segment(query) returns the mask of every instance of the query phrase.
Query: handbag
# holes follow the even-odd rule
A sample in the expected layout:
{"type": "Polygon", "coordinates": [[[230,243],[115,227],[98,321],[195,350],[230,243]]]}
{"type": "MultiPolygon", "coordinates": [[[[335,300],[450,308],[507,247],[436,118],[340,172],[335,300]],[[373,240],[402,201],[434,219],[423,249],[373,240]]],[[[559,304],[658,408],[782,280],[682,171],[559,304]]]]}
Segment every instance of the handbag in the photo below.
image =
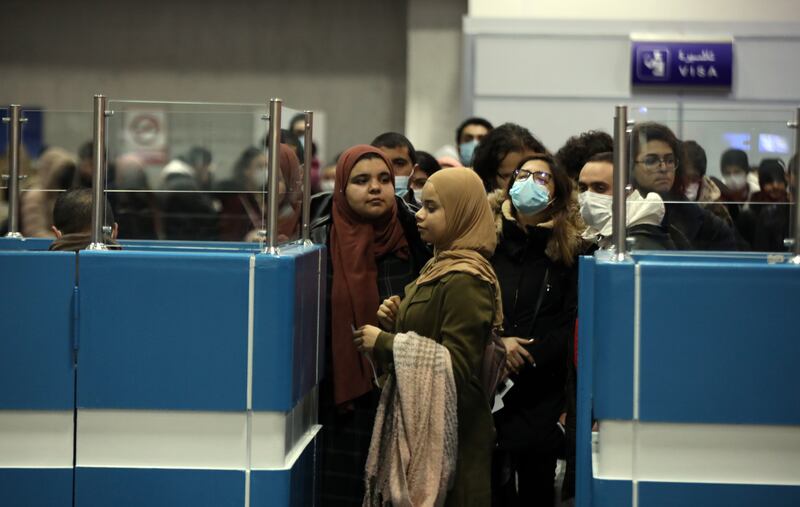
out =
{"type": "Polygon", "coordinates": [[[490,336],[483,354],[481,373],[481,384],[487,399],[487,403],[492,405],[497,387],[503,375],[506,355],[506,348],[500,336],[498,328],[492,328],[490,336]]]}

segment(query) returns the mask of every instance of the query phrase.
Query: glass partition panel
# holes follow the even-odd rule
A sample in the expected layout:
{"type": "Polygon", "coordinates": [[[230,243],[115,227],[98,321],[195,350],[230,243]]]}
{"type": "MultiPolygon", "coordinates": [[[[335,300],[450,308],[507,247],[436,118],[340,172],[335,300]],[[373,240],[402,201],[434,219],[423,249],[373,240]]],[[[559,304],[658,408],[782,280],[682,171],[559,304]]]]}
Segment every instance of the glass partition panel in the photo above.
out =
{"type": "Polygon", "coordinates": [[[25,120],[21,125],[22,143],[20,173],[23,178],[20,185],[20,232],[26,237],[55,237],[51,227],[54,223],[54,204],[60,193],[73,188],[91,188],[91,169],[92,113],[88,110],[68,110],[23,108],[22,116],[25,120]]]}
{"type": "Polygon", "coordinates": [[[791,237],[795,203],[790,198],[791,175],[787,171],[792,154],[796,152],[794,133],[786,124],[795,116],[790,109],[739,109],[684,106],[680,109],[655,109],[642,106],[630,107],[629,114],[634,123],[630,139],[630,160],[627,234],[629,250],[666,250],[788,252],[785,240],[791,237]]]}
{"type": "MultiPolygon", "coordinates": [[[[188,242],[253,242],[263,244],[267,213],[265,192],[267,161],[265,141],[268,126],[266,104],[225,104],[125,101],[109,101],[109,108],[113,113],[108,122],[108,165],[106,193],[119,228],[119,238],[124,239],[188,242]]],[[[111,225],[107,215],[106,226],[111,225]]]]}
{"type": "Polygon", "coordinates": [[[281,151],[279,158],[280,170],[278,174],[278,243],[282,244],[299,240],[302,232],[303,186],[304,163],[306,155],[304,147],[305,117],[304,111],[283,105],[281,116],[281,151]]]}
{"type": "MultiPolygon", "coordinates": [[[[7,198],[5,190],[8,185],[8,181],[7,176],[9,172],[8,158],[9,156],[9,124],[5,121],[0,121],[0,191],[0,204],[7,207],[7,198]]],[[[0,118],[4,118],[8,117],[8,108],[0,108],[0,118]]],[[[8,210],[2,210],[0,216],[4,217],[8,210]]]]}

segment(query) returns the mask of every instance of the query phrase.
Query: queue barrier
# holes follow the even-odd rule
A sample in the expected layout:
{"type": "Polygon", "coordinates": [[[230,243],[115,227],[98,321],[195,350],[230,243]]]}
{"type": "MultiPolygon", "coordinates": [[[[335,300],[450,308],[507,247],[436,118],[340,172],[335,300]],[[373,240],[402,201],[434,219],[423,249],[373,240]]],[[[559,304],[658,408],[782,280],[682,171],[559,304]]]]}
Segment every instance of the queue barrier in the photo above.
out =
{"type": "Polygon", "coordinates": [[[0,359],[0,484],[4,505],[92,506],[97,505],[312,505],[316,498],[315,472],[318,452],[317,389],[324,362],[320,323],[325,319],[325,248],[301,243],[281,247],[279,255],[216,249],[184,251],[152,248],[71,252],[19,251],[18,240],[0,240],[0,272],[8,299],[0,313],[4,331],[0,359]]]}
{"type": "Polygon", "coordinates": [[[655,507],[684,505],[727,506],[765,505],[782,506],[800,505],[800,395],[795,382],[800,353],[795,311],[800,290],[800,269],[785,255],[731,254],[726,257],[694,254],[640,252],[624,261],[583,256],[580,263],[577,453],[576,504],[582,507],[627,506],[655,507]],[[598,422],[598,431],[592,434],[592,421],[598,422]]]}

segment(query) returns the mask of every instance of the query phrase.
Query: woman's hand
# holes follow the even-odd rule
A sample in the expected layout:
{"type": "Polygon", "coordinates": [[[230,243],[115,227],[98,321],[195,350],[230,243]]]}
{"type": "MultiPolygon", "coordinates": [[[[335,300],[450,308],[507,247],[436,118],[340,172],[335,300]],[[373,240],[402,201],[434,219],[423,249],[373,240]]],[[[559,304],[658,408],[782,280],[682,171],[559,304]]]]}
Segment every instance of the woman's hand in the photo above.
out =
{"type": "Polygon", "coordinates": [[[384,300],[377,312],[377,316],[380,324],[384,330],[390,331],[394,330],[394,328],[401,300],[399,296],[394,295],[389,298],[384,300]]]}
{"type": "Polygon", "coordinates": [[[533,339],[530,340],[516,337],[504,337],[502,340],[506,349],[506,366],[509,371],[515,373],[519,373],[525,364],[526,361],[532,365],[536,365],[531,354],[522,346],[531,344],[533,339]]]}
{"type": "Polygon", "coordinates": [[[371,355],[379,334],[382,331],[378,327],[370,325],[365,325],[354,331],[353,338],[354,336],[354,344],[359,351],[365,354],[371,355]]]}

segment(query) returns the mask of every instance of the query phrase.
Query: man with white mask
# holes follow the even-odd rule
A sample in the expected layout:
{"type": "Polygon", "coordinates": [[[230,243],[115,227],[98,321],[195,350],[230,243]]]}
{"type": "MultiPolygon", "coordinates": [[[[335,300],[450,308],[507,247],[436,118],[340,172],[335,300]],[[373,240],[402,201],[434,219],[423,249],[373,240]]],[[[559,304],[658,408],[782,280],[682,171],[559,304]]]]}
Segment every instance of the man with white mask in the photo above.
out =
{"type": "MultiPolygon", "coordinates": [[[[612,230],[613,170],[613,154],[609,151],[592,156],[581,171],[578,177],[580,212],[588,228],[583,233],[584,239],[595,242],[600,249],[609,249],[613,244],[612,230]]],[[[643,198],[637,189],[627,195],[626,213],[627,237],[632,243],[630,250],[669,250],[677,249],[666,227],[662,225],[665,209],[663,201],[657,193],[651,192],[643,198]]]]}

